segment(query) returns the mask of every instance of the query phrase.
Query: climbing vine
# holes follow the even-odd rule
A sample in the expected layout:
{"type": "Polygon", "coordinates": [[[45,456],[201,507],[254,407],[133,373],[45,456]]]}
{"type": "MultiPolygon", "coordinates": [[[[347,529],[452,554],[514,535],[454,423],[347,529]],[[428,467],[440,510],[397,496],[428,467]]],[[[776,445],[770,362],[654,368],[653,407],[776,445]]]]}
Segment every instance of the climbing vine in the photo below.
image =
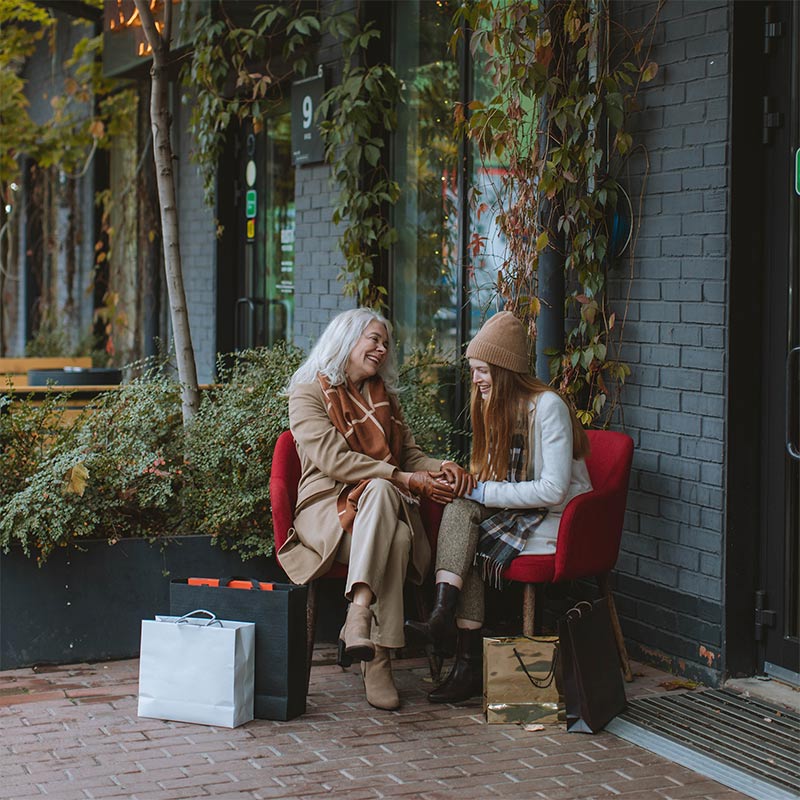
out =
{"type": "Polygon", "coordinates": [[[367,64],[366,54],[371,42],[379,39],[381,34],[371,22],[360,28],[354,15],[330,18],[330,31],[342,44],[344,63],[340,82],[326,92],[318,110],[326,157],[332,168],[332,177],[340,189],[333,215],[334,224],[344,223],[338,243],[345,261],[339,276],[346,295],[354,296],[362,306],[381,307],[388,290],[375,281],[375,262],[380,250],[388,250],[397,240],[397,234],[388,217],[388,210],[399,199],[400,187],[390,176],[383,153],[387,136],[397,128],[397,105],[402,102],[401,83],[394,69],[386,63],[367,64]]]}
{"type": "MultiPolygon", "coordinates": [[[[454,48],[468,28],[472,55],[484,68],[484,97],[456,107],[456,130],[470,137],[482,162],[502,165],[496,197],[482,196],[478,186],[474,191],[479,214],[493,209],[506,249],[494,289],[501,303],[525,322],[534,340],[541,302],[538,272],[541,256],[552,251],[562,258],[567,289],[566,310],[569,328],[563,350],[552,355],[550,379],[573,401],[583,425],[600,424],[609,419],[630,369],[618,356],[624,322],[611,307],[606,290],[609,270],[614,267],[616,243],[610,240],[609,225],[623,191],[615,175],[634,144],[628,125],[640,85],[654,78],[658,66],[649,59],[647,38],[655,23],[631,38],[613,29],[607,2],[584,0],[506,0],[475,0],[460,7],[455,16],[454,48]]],[[[472,252],[477,255],[486,243],[475,239],[472,252]]]]}
{"type": "Polygon", "coordinates": [[[186,101],[192,103],[190,123],[194,139],[193,157],[203,176],[206,203],[213,204],[218,162],[231,124],[249,122],[257,133],[263,126],[265,117],[284,99],[283,91],[289,76],[303,76],[308,72],[310,47],[324,34],[340,44],[344,58],[341,78],[325,93],[316,113],[333,179],[339,191],[331,221],[342,226],[338,243],[344,260],[339,277],[345,294],[353,296],[363,305],[381,306],[387,290],[375,282],[375,258],[396,241],[396,233],[388,218],[388,208],[398,200],[399,186],[390,178],[383,157],[386,136],[397,127],[396,107],[401,100],[401,85],[393,69],[385,63],[367,65],[366,51],[382,34],[371,22],[360,26],[357,11],[326,14],[300,1],[261,7],[247,25],[229,15],[227,3],[219,2],[199,21],[193,55],[182,71],[186,101]]]}
{"type": "MultiPolygon", "coordinates": [[[[0,142],[0,195],[3,200],[0,216],[0,295],[4,296],[0,315],[0,353],[6,349],[6,331],[14,303],[6,299],[7,281],[17,281],[14,253],[19,246],[15,239],[18,217],[15,212],[24,158],[35,164],[31,174],[32,192],[42,192],[42,202],[38,207],[44,232],[51,227],[56,194],[69,210],[69,229],[65,242],[65,278],[68,294],[65,309],[56,308],[55,293],[50,291],[53,280],[43,281],[41,307],[34,310],[38,316],[40,331],[31,345],[34,350],[41,346],[53,355],[53,348],[69,346],[69,341],[61,314],[70,311],[80,226],[76,184],[87,172],[97,151],[110,148],[113,140],[130,126],[129,111],[135,101],[134,90],[122,88],[119,82],[105,77],[102,72],[102,34],[79,37],[63,65],[64,80],[56,94],[48,98],[51,114],[42,124],[34,122],[29,115],[23,66],[44,39],[53,53],[57,52],[58,16],[31,0],[0,0],[0,142]]],[[[59,244],[52,235],[44,235],[39,247],[50,278],[59,244]]],[[[88,0],[86,6],[102,10],[102,0],[88,0]]],[[[93,30],[87,23],[86,32],[93,30]]]]}
{"type": "Polygon", "coordinates": [[[321,25],[318,12],[298,0],[292,3],[260,7],[248,26],[243,26],[228,13],[229,4],[217,0],[207,14],[198,19],[193,54],[182,70],[182,80],[185,91],[183,102],[191,104],[190,126],[195,144],[192,157],[202,173],[206,203],[212,205],[219,161],[231,123],[250,121],[256,133],[262,129],[265,117],[283,100],[286,81],[291,75],[305,75],[309,64],[307,46],[319,34],[321,25]]]}

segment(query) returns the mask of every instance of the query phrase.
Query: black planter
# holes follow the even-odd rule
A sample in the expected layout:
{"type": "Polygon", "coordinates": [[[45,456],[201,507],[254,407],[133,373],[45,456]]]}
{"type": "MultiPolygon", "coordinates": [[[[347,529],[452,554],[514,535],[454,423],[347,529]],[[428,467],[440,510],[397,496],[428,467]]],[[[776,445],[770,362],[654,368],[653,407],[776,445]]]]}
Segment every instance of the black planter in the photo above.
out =
{"type": "Polygon", "coordinates": [[[121,369],[105,368],[71,368],[67,369],[52,369],[28,370],[27,376],[28,386],[45,386],[52,384],[63,386],[103,386],[120,384],[122,379],[122,373],[121,369]]]}
{"type": "Polygon", "coordinates": [[[141,619],[169,613],[169,580],[177,577],[247,575],[269,581],[286,582],[285,575],[272,558],[253,559],[243,562],[237,554],[211,545],[209,536],[180,536],[151,545],[143,539],[128,539],[111,546],[104,540],[81,541],[82,551],[71,548],[55,550],[41,568],[18,549],[0,555],[0,669],[12,669],[44,663],[59,664],[138,657],[141,619]]]}
{"type": "MultiPolygon", "coordinates": [[[[55,550],[41,567],[15,547],[7,554],[0,553],[0,669],[13,669],[40,664],[63,664],[139,657],[141,620],[170,612],[169,585],[172,578],[244,576],[272,582],[289,582],[274,557],[242,560],[237,553],[212,546],[210,536],[178,536],[152,544],[142,539],[123,539],[111,547],[106,540],[83,540],[80,549],[66,548],[55,550]]],[[[319,616],[316,632],[316,641],[335,642],[346,610],[341,579],[320,581],[319,616]]]]}

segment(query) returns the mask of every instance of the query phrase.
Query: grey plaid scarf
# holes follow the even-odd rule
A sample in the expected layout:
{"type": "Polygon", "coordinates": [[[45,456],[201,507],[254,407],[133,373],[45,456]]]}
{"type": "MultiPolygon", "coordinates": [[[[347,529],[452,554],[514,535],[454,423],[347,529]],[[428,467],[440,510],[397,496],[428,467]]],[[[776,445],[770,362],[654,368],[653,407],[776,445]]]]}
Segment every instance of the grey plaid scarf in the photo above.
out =
{"type": "MultiPolygon", "coordinates": [[[[501,574],[511,562],[524,548],[529,536],[547,515],[547,508],[513,510],[503,509],[489,517],[480,524],[480,535],[474,561],[475,565],[479,567],[484,581],[498,588],[502,588],[501,574]]],[[[509,456],[508,482],[519,482],[527,478],[526,471],[527,462],[526,437],[523,433],[515,433],[512,438],[509,456]]]]}

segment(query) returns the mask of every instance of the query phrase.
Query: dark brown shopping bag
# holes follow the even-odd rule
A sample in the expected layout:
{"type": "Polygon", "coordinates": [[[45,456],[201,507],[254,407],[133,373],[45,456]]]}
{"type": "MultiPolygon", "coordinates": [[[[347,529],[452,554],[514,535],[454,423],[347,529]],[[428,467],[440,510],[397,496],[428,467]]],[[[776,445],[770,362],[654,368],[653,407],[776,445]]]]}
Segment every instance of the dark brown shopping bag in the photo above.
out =
{"type": "Polygon", "coordinates": [[[532,637],[521,636],[517,637],[484,638],[484,709],[488,723],[554,723],[563,718],[563,708],[559,696],[559,645],[557,636],[542,636],[532,637]]]}
{"type": "Polygon", "coordinates": [[[254,579],[243,579],[236,577],[215,581],[192,579],[172,580],[170,586],[170,613],[179,616],[198,607],[207,609],[220,618],[251,622],[255,623],[255,683],[254,716],[261,719],[288,720],[303,714],[306,709],[307,678],[306,611],[307,587],[290,584],[264,583],[254,579]],[[240,588],[249,584],[253,589],[240,588]]]}
{"type": "Polygon", "coordinates": [[[558,627],[563,676],[563,687],[566,710],[567,731],[596,733],[603,729],[607,723],[627,707],[623,678],[606,597],[592,603],[582,601],[559,620],[558,627]]]}

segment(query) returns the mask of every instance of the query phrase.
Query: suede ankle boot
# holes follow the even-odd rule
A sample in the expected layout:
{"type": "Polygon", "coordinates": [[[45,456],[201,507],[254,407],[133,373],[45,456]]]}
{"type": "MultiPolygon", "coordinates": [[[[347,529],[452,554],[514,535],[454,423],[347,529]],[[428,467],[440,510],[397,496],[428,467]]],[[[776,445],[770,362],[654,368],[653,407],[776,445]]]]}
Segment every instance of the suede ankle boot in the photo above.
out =
{"type": "Polygon", "coordinates": [[[367,700],[373,707],[384,710],[394,710],[400,707],[399,695],[394,683],[391,664],[390,649],[377,645],[374,660],[362,664],[362,673],[364,680],[367,700]]]}
{"type": "Polygon", "coordinates": [[[438,703],[457,703],[482,694],[483,688],[483,678],[482,633],[481,629],[471,630],[459,628],[455,662],[448,676],[441,685],[428,694],[429,702],[438,703]]]}
{"type": "Polygon", "coordinates": [[[373,614],[372,610],[368,607],[350,603],[344,625],[340,633],[339,648],[339,663],[343,666],[349,666],[354,660],[371,661],[375,656],[376,648],[370,637],[373,614]]]}
{"type": "Polygon", "coordinates": [[[438,582],[436,586],[434,606],[427,622],[406,621],[404,627],[405,632],[410,638],[424,641],[433,645],[435,655],[440,658],[451,657],[455,651],[456,633],[455,616],[460,590],[451,584],[444,582],[438,582]]]}

